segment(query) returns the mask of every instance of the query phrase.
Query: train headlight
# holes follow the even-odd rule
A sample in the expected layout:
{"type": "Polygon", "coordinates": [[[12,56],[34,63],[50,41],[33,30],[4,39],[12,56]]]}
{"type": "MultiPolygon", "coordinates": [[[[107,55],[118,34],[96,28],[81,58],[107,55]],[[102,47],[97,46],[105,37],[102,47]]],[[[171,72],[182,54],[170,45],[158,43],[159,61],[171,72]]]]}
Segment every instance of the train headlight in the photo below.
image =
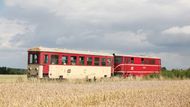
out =
{"type": "Polygon", "coordinates": [[[28,69],[30,72],[31,68],[31,67],[29,67],[28,69]]]}
{"type": "Polygon", "coordinates": [[[40,69],[36,68],[34,69],[37,71],[40,69]]]}

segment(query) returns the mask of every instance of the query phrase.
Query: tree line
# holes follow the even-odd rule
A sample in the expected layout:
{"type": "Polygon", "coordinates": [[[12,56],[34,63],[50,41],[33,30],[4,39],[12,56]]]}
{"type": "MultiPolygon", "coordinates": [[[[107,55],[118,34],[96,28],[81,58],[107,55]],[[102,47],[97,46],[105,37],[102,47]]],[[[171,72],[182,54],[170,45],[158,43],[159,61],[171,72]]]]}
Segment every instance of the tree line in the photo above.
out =
{"type": "Polygon", "coordinates": [[[19,75],[26,74],[26,69],[14,68],[4,67],[0,67],[0,74],[18,74],[19,75]]]}

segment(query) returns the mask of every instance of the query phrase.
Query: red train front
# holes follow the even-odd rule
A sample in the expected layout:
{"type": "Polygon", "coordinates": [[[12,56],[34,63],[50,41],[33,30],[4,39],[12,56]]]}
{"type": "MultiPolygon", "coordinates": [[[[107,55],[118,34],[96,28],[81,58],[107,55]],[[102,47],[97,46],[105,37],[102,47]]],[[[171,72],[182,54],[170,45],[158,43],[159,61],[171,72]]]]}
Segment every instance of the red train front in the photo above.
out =
{"type": "Polygon", "coordinates": [[[114,75],[118,75],[126,77],[131,75],[132,76],[142,76],[155,73],[160,73],[161,66],[161,62],[160,58],[156,57],[151,57],[139,56],[123,55],[115,55],[114,53],[114,75]]]}

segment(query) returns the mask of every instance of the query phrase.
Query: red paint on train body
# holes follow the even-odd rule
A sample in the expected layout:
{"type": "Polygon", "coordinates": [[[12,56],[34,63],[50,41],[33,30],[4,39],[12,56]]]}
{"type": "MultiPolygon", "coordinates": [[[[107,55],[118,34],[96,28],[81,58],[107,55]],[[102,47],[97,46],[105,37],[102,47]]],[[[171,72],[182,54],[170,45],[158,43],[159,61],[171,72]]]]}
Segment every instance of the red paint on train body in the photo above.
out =
{"type": "Polygon", "coordinates": [[[132,75],[133,76],[144,76],[150,74],[156,73],[160,73],[161,67],[161,62],[160,58],[155,57],[139,56],[123,55],[114,55],[114,74],[117,75],[121,75],[125,77],[132,75]]]}

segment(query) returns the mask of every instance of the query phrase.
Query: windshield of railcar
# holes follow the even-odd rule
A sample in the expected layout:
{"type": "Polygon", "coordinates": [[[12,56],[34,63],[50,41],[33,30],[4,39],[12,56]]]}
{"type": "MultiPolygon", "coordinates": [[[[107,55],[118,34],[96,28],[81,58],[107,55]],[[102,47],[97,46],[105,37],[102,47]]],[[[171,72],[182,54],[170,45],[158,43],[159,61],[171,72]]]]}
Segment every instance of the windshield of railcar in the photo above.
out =
{"type": "Polygon", "coordinates": [[[116,56],[114,59],[114,63],[117,64],[123,63],[122,62],[122,57],[120,56],[116,56]]]}
{"type": "Polygon", "coordinates": [[[31,64],[38,64],[39,62],[39,54],[37,53],[29,53],[28,59],[29,59],[28,63],[31,64]]]}

